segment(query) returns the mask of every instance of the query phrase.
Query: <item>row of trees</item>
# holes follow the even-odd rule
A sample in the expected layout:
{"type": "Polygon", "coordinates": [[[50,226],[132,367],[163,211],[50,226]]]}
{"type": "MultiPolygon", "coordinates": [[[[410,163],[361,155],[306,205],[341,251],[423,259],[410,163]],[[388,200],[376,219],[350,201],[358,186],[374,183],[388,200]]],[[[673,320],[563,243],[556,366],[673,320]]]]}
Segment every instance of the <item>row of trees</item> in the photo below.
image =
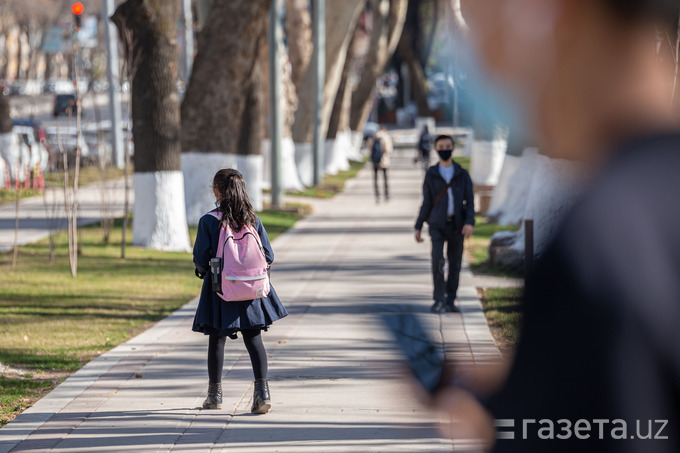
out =
{"type": "MultiPolygon", "coordinates": [[[[56,27],[62,27],[65,34],[72,19],[70,10],[71,2],[62,0],[3,0],[0,4],[0,79],[9,80],[45,80],[51,78],[63,78],[72,76],[71,52],[69,48],[45,51],[44,45],[49,31],[56,27]]],[[[104,48],[99,44],[96,48],[89,48],[81,55],[87,75],[91,79],[102,77],[104,48]]],[[[87,2],[86,15],[98,17],[101,11],[101,1],[87,2]]]]}
{"type": "MultiPolygon", "coordinates": [[[[176,84],[179,61],[177,25],[180,17],[180,0],[126,0],[120,4],[111,20],[117,26],[129,68],[133,68],[131,102],[134,137],[135,198],[133,235],[136,244],[164,250],[188,250],[190,246],[186,226],[195,223],[212,205],[209,184],[215,169],[227,166],[238,168],[248,180],[251,198],[258,209],[262,207],[261,193],[266,175],[266,157],[269,109],[267,30],[271,0],[196,0],[199,23],[197,50],[185,96],[181,102],[176,84]]],[[[356,138],[360,136],[374,103],[376,82],[390,62],[409,66],[411,88],[421,116],[428,116],[424,70],[431,51],[439,16],[454,11],[457,0],[349,0],[326,2],[326,78],[323,93],[322,133],[327,138],[326,171],[333,172],[346,166],[348,157],[358,155],[356,138]]],[[[313,107],[312,28],[311,13],[315,0],[278,0],[285,3],[286,46],[281,44],[284,95],[281,100],[284,113],[284,185],[294,189],[311,182],[311,151],[313,107]]],[[[54,21],[55,0],[42,0],[45,4],[43,23],[54,21]]]]}
{"type": "MultiPolygon", "coordinates": [[[[168,224],[194,223],[212,204],[208,187],[213,173],[219,166],[237,167],[247,179],[254,204],[260,209],[263,174],[262,144],[268,133],[268,94],[267,29],[271,0],[214,0],[201,3],[201,7],[210,9],[198,36],[197,51],[184,100],[180,103],[174,84],[177,74],[177,38],[175,24],[180,16],[179,3],[156,0],[126,0],[112,17],[122,36],[132,36],[123,43],[131,48],[127,54],[141,62],[132,82],[132,109],[135,150],[135,243],[162,249],[188,249],[189,243],[184,230],[168,234],[168,224]]],[[[327,145],[326,169],[331,172],[343,166],[352,150],[352,134],[361,133],[373,105],[376,80],[383,72],[396,50],[415,76],[411,78],[420,105],[425,96],[423,46],[431,46],[431,39],[413,40],[424,35],[422,11],[430,10],[430,18],[439,16],[437,11],[454,10],[452,0],[349,0],[326,2],[326,78],[323,93],[322,132],[331,141],[343,136],[342,147],[327,145]],[[365,41],[363,53],[358,51],[361,38],[365,41]]],[[[286,0],[287,45],[280,70],[284,72],[284,140],[285,186],[292,187],[311,182],[305,177],[305,163],[310,163],[313,116],[313,80],[310,9],[315,4],[306,0],[286,0]]],[[[426,102],[419,107],[423,115],[429,114],[426,102]]],[[[435,24],[430,24],[426,38],[434,33],[435,24]]]]}

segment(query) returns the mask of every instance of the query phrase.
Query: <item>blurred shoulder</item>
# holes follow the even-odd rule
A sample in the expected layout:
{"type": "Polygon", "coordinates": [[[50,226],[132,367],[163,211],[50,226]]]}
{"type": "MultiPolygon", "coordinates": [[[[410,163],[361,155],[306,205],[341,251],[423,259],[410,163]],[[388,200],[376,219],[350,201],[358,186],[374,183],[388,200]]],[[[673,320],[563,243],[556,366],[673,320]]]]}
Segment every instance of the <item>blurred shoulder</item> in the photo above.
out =
{"type": "Polygon", "coordinates": [[[680,297],[673,288],[675,279],[670,277],[680,272],[680,210],[676,209],[680,183],[677,173],[680,169],[680,135],[673,134],[631,141],[617,152],[566,217],[557,238],[560,251],[583,285],[591,290],[615,294],[617,301],[638,304],[654,299],[658,301],[668,299],[669,295],[680,297]]]}

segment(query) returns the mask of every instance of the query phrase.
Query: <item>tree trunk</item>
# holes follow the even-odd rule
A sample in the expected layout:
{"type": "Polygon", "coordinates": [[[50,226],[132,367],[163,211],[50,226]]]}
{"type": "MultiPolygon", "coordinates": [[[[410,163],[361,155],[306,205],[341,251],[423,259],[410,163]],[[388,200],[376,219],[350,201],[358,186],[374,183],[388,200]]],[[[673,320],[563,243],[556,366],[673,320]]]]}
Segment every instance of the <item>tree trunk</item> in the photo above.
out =
{"type": "Polygon", "coordinates": [[[256,209],[262,209],[261,185],[263,168],[261,150],[261,143],[264,131],[263,94],[263,77],[260,63],[265,46],[269,7],[271,2],[267,0],[214,0],[204,28],[199,38],[197,52],[194,62],[191,77],[182,106],[182,169],[186,178],[187,218],[191,224],[196,224],[202,215],[212,208],[213,197],[205,181],[210,181],[216,169],[230,167],[240,170],[246,180],[251,201],[256,209]]]}
{"type": "Polygon", "coordinates": [[[349,78],[350,70],[354,62],[354,45],[356,30],[352,33],[352,37],[348,46],[345,61],[342,69],[340,82],[338,86],[337,92],[331,113],[327,135],[327,139],[331,140],[335,139],[339,131],[343,131],[347,126],[346,116],[344,111],[346,95],[346,92],[351,92],[351,88],[349,85],[349,78]]]}
{"type": "Polygon", "coordinates": [[[423,68],[420,64],[415,55],[406,52],[402,54],[402,58],[406,61],[411,79],[413,97],[417,107],[419,117],[429,117],[431,113],[427,100],[426,76],[423,68]]]}
{"type": "Polygon", "coordinates": [[[347,53],[342,70],[341,77],[331,114],[329,122],[327,137],[325,145],[325,172],[329,174],[336,174],[341,171],[350,169],[349,164],[348,156],[355,156],[352,147],[351,136],[346,134],[349,124],[349,105],[351,101],[351,93],[352,89],[349,82],[350,71],[354,63],[355,58],[354,51],[354,44],[357,31],[355,29],[347,49],[347,53]]]}
{"type": "MultiPolygon", "coordinates": [[[[281,148],[282,182],[284,190],[299,191],[305,189],[300,181],[295,163],[295,148],[292,138],[292,126],[298,105],[296,90],[291,77],[290,63],[286,47],[283,43],[279,43],[279,53],[281,57],[278,68],[282,73],[282,91],[279,101],[283,123],[281,148]]],[[[264,107],[263,112],[265,135],[266,139],[262,144],[263,162],[263,185],[268,188],[271,184],[271,146],[270,123],[271,116],[270,93],[270,79],[269,48],[268,44],[259,61],[261,67],[260,71],[263,77],[263,88],[262,98],[264,107]]]]}
{"type": "MultiPolygon", "coordinates": [[[[342,71],[347,53],[347,49],[351,36],[350,31],[354,29],[357,20],[366,0],[347,0],[343,2],[327,2],[325,19],[326,23],[326,44],[325,48],[326,58],[325,72],[326,76],[323,93],[321,129],[321,135],[325,137],[332,109],[340,82],[342,71]]],[[[300,102],[293,127],[293,138],[296,144],[311,144],[314,119],[314,93],[313,88],[314,68],[310,65],[305,73],[299,98],[300,102]]],[[[309,179],[307,174],[304,178],[307,184],[309,179]]]]}
{"type": "Polygon", "coordinates": [[[373,18],[373,29],[371,30],[369,51],[365,58],[365,67],[361,74],[360,79],[352,95],[350,115],[350,127],[353,131],[361,132],[370,114],[373,103],[373,95],[377,78],[384,72],[385,66],[392,56],[402,33],[408,5],[408,0],[370,0],[372,4],[373,18]]]}
{"type": "Polygon", "coordinates": [[[6,96],[0,92],[0,134],[8,133],[12,131],[13,128],[10,113],[10,106],[8,100],[6,96]]]}
{"type": "Polygon", "coordinates": [[[286,0],[286,22],[288,49],[292,72],[291,77],[297,93],[299,94],[302,90],[301,86],[306,72],[312,57],[313,46],[312,41],[312,22],[308,5],[308,0],[286,0]]]}
{"type": "MultiPolygon", "coordinates": [[[[439,2],[442,0],[431,0],[432,8],[430,28],[427,38],[423,36],[419,39],[424,45],[419,53],[421,66],[424,68],[426,67],[432,52],[439,22],[439,2]]],[[[418,28],[424,35],[424,30],[422,26],[418,28]]]]}
{"type": "MultiPolygon", "coordinates": [[[[251,76],[248,81],[248,85],[243,93],[245,104],[242,119],[242,125],[238,133],[238,139],[237,150],[239,154],[246,155],[259,155],[261,152],[261,144],[264,137],[265,123],[265,115],[264,106],[265,100],[263,94],[265,90],[264,83],[264,76],[260,62],[256,59],[251,76]]],[[[265,54],[266,47],[264,45],[257,50],[260,55],[265,54]]]]}
{"type": "Polygon", "coordinates": [[[177,23],[179,16],[179,4],[173,1],[153,0],[128,0],[118,7],[111,19],[118,28],[122,39],[129,32],[132,40],[127,43],[132,46],[126,54],[134,60],[127,63],[136,66],[132,83],[131,105],[135,152],[134,157],[134,178],[135,194],[133,236],[133,244],[156,249],[189,251],[190,247],[185,215],[183,177],[180,168],[180,126],[179,95],[176,88],[177,70],[177,23]]]}
{"type": "MultiPolygon", "coordinates": [[[[325,80],[323,93],[320,135],[325,139],[329,121],[340,81],[351,33],[365,4],[366,0],[347,0],[342,2],[338,1],[326,2],[325,21],[326,25],[325,46],[325,80]]],[[[299,97],[299,106],[297,110],[293,127],[293,139],[295,143],[296,162],[301,181],[307,185],[313,184],[313,174],[312,137],[314,121],[314,107],[315,103],[314,80],[315,68],[309,64],[303,80],[299,97]]]]}
{"type": "Polygon", "coordinates": [[[427,101],[427,94],[425,73],[418,54],[418,46],[417,41],[419,34],[420,24],[417,9],[420,3],[411,1],[407,13],[407,19],[400,39],[397,48],[400,57],[407,65],[410,77],[413,97],[418,109],[418,116],[423,117],[430,116],[430,110],[427,101]]]}

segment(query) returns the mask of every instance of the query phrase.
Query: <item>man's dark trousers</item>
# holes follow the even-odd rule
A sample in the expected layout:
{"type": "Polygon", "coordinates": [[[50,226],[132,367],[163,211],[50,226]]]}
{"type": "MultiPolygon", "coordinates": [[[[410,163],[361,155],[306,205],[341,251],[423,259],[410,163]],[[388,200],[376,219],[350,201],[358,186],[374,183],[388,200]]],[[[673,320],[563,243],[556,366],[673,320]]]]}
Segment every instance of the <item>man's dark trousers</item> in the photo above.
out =
{"type": "Polygon", "coordinates": [[[376,199],[380,199],[380,193],[378,180],[379,172],[383,172],[384,190],[384,195],[386,200],[389,200],[390,197],[389,194],[388,175],[387,168],[382,168],[377,165],[374,165],[374,190],[376,199]]]}
{"type": "Polygon", "coordinates": [[[448,305],[453,305],[456,296],[459,283],[459,274],[461,269],[464,244],[464,237],[456,226],[454,221],[447,221],[445,228],[429,228],[432,241],[432,270],[434,285],[433,299],[436,302],[448,305]],[[449,266],[448,277],[445,281],[444,271],[446,261],[444,257],[444,250],[445,242],[449,266]]]}

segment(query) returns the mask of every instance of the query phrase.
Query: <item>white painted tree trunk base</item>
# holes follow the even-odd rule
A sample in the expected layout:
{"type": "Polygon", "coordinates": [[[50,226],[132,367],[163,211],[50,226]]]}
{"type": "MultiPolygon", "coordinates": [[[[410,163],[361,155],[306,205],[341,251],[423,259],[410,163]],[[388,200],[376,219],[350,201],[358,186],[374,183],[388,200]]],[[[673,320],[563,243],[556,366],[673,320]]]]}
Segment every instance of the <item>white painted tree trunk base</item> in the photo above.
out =
{"type": "Polygon", "coordinates": [[[0,156],[0,189],[4,189],[6,186],[7,182],[9,182],[9,173],[8,168],[4,160],[0,156]]]}
{"type": "MultiPolygon", "coordinates": [[[[282,184],[284,190],[302,190],[304,187],[299,178],[295,160],[295,145],[292,138],[284,137],[281,144],[282,162],[282,184]]],[[[271,143],[269,139],[264,139],[262,142],[263,168],[264,175],[263,184],[263,189],[271,189],[271,143]]]]}
{"type": "Polygon", "coordinates": [[[506,154],[498,182],[494,189],[491,206],[487,216],[496,223],[503,225],[519,224],[523,219],[538,154],[538,150],[534,148],[526,148],[520,157],[506,154]]]}
{"type": "Polygon", "coordinates": [[[363,142],[363,133],[349,130],[345,133],[349,134],[352,146],[351,151],[347,156],[349,160],[360,162],[358,161],[362,161],[364,156],[361,153],[362,146],[363,142]]]}
{"type": "Polygon", "coordinates": [[[464,130],[459,134],[455,134],[457,135],[453,138],[458,142],[456,148],[454,152],[454,156],[470,157],[472,153],[472,149],[475,141],[474,138],[474,129],[468,128],[464,130]]]}
{"type": "Polygon", "coordinates": [[[247,190],[252,206],[255,211],[262,211],[264,207],[263,196],[262,197],[264,175],[263,160],[263,155],[236,155],[237,169],[242,173],[247,185],[247,190]]]}
{"type": "Polygon", "coordinates": [[[11,181],[15,181],[18,178],[20,182],[24,182],[25,178],[25,172],[20,168],[30,163],[30,156],[25,146],[21,146],[18,135],[14,132],[0,134],[0,156],[4,161],[6,163],[11,181]]]}
{"type": "MultiPolygon", "coordinates": [[[[584,184],[584,178],[579,166],[572,162],[560,159],[553,159],[540,154],[535,154],[534,163],[531,169],[524,174],[531,175],[526,190],[526,200],[521,220],[528,219],[534,219],[534,255],[539,255],[543,252],[555,233],[555,229],[579,194],[584,184]]],[[[501,246],[492,254],[496,264],[518,268],[522,266],[525,244],[523,222],[520,230],[516,232],[502,232],[494,234],[491,241],[490,249],[497,244],[501,246]]]]}
{"type": "Polygon", "coordinates": [[[324,170],[324,174],[335,175],[338,173],[338,169],[334,161],[335,146],[336,140],[334,139],[327,139],[324,143],[324,164],[325,162],[324,170]]]}
{"type": "Polygon", "coordinates": [[[343,142],[339,133],[336,139],[332,139],[326,140],[324,145],[325,157],[325,161],[324,174],[335,175],[340,171],[349,169],[349,162],[346,156],[346,143],[343,142]]]}
{"type": "Polygon", "coordinates": [[[232,154],[218,153],[199,153],[192,152],[181,154],[181,167],[184,178],[186,205],[186,217],[189,225],[195,226],[203,215],[214,208],[214,204],[215,198],[212,191],[212,181],[214,176],[217,171],[223,168],[232,168],[236,169],[237,165],[236,159],[236,155],[232,154]]]}
{"type": "Polygon", "coordinates": [[[240,171],[246,181],[249,198],[254,209],[258,211],[263,209],[262,189],[263,181],[263,155],[241,155],[222,153],[203,153],[189,152],[181,154],[181,166],[184,177],[186,204],[186,218],[189,225],[196,225],[203,215],[213,209],[215,200],[212,190],[212,181],[215,174],[219,169],[230,168],[240,171]]]}
{"type": "Polygon", "coordinates": [[[184,185],[184,178],[181,171],[164,171],[160,172],[153,172],[135,173],[133,178],[135,194],[133,229],[133,244],[147,248],[166,251],[175,251],[190,252],[191,248],[186,219],[184,185]]]}
{"type": "Polygon", "coordinates": [[[295,157],[296,165],[300,181],[304,186],[312,186],[313,184],[314,165],[313,156],[313,147],[311,143],[295,143],[295,157]]]}
{"type": "Polygon", "coordinates": [[[351,148],[352,146],[351,140],[346,132],[338,132],[334,140],[327,140],[325,145],[326,157],[326,163],[325,172],[328,174],[334,175],[341,171],[349,170],[350,166],[349,167],[348,153],[352,152],[351,148]]]}
{"type": "Polygon", "coordinates": [[[472,146],[470,166],[470,175],[474,184],[481,185],[493,186],[497,184],[503,164],[507,147],[507,142],[503,140],[497,140],[495,141],[474,141],[472,146]]]}

